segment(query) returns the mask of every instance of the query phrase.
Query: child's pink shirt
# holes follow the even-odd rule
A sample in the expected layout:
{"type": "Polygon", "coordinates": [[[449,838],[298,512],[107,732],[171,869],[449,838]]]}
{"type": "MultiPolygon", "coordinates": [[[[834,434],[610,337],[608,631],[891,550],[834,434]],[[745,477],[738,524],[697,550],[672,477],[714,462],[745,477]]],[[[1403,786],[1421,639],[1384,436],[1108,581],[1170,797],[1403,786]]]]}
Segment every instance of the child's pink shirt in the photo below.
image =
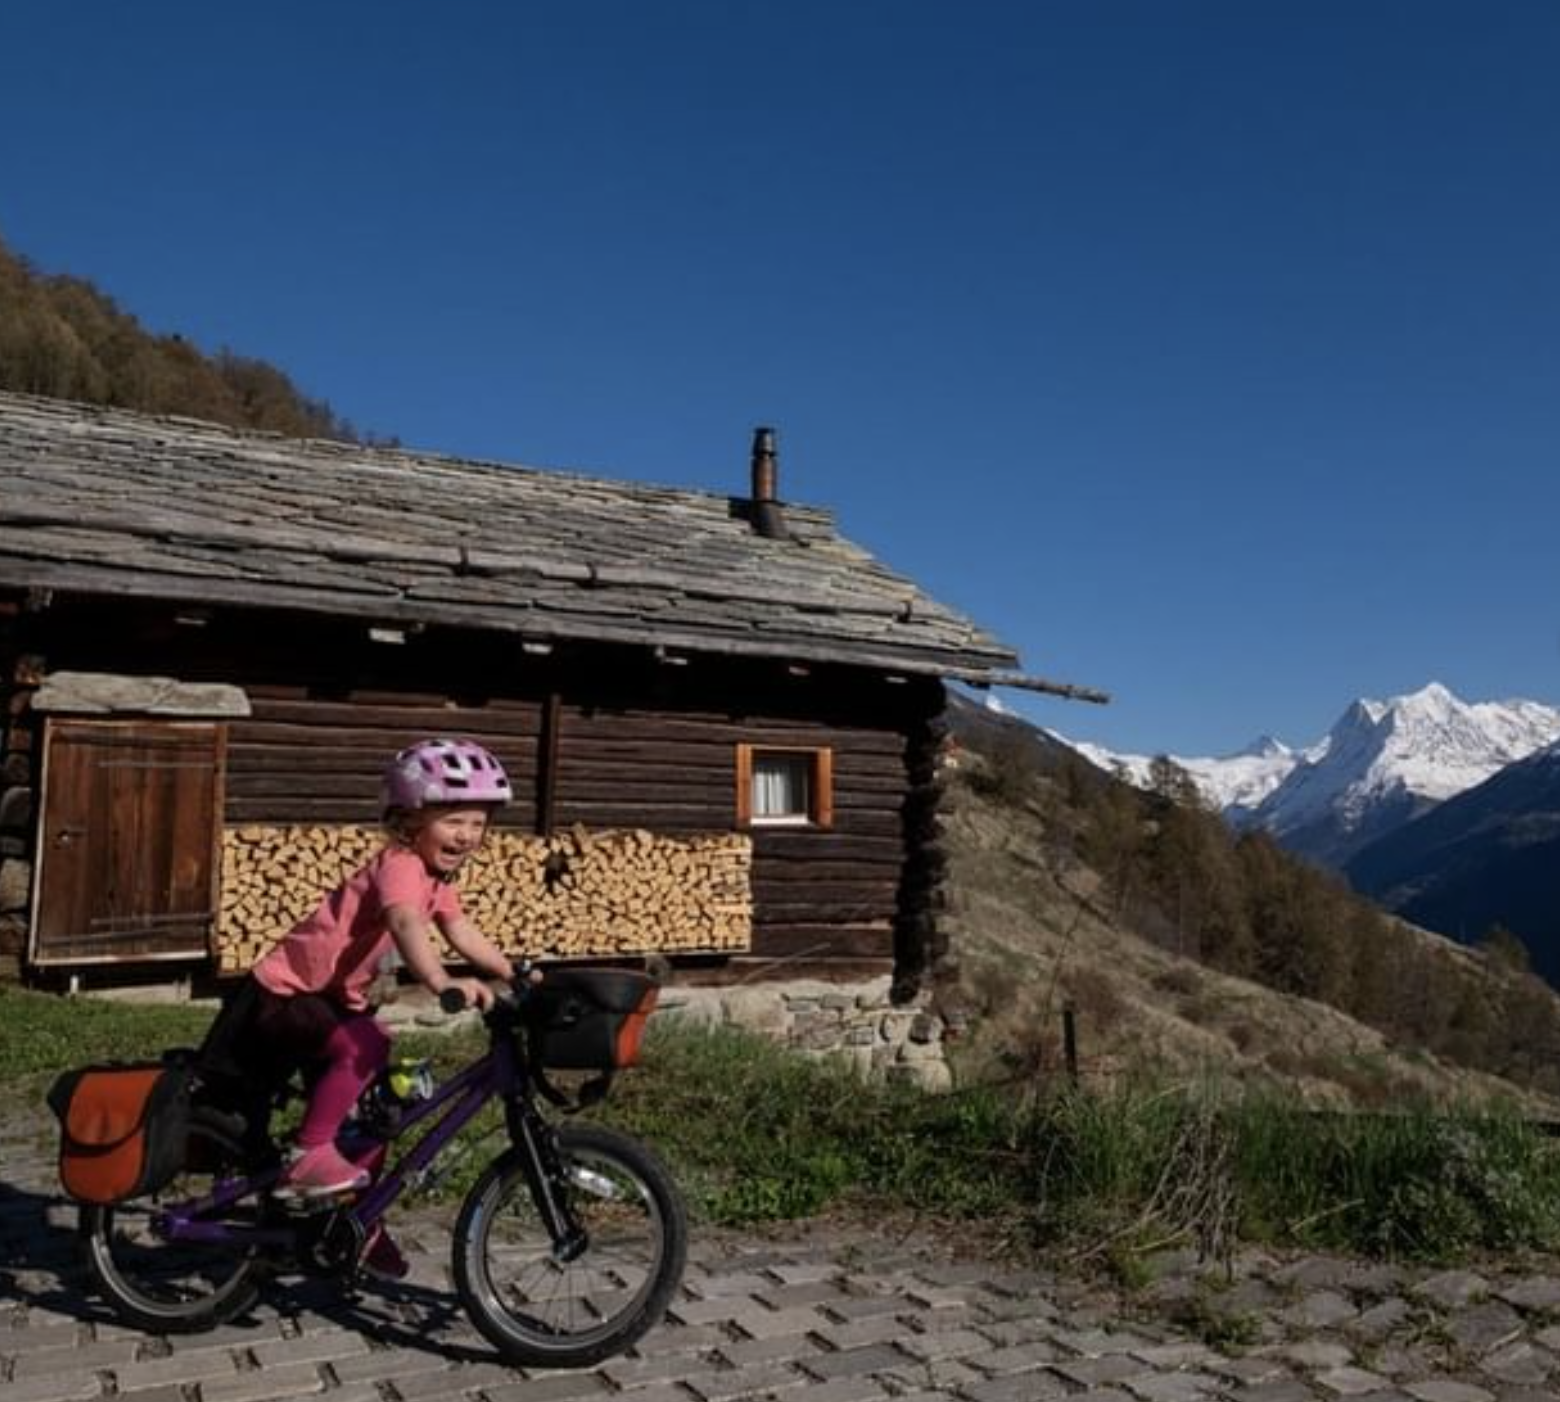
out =
{"type": "Polygon", "coordinates": [[[429,920],[459,917],[461,910],[457,889],[430,874],[421,858],[404,848],[388,847],[326,897],[313,914],[301,922],[252,967],[253,976],[264,988],[279,994],[320,993],[354,1011],[368,1007],[366,992],[392,942],[384,913],[390,905],[407,905],[429,920]]]}

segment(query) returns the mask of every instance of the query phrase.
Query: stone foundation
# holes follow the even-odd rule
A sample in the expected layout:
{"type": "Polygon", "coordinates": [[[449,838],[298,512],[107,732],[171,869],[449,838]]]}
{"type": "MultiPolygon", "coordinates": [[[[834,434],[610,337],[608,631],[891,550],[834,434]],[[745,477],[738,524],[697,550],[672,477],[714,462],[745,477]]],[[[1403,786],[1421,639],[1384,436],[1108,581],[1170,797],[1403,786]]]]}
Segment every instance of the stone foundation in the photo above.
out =
{"type": "Polygon", "coordinates": [[[663,989],[657,1016],[683,1019],[701,1026],[731,1025],[763,1035],[810,1056],[836,1058],[853,1067],[865,1079],[904,1079],[930,1090],[948,1090],[953,1082],[943,1051],[943,1021],[920,1000],[904,1006],[890,1002],[891,979],[886,976],[863,984],[804,982],[757,986],[691,988],[672,986],[663,989]]]}

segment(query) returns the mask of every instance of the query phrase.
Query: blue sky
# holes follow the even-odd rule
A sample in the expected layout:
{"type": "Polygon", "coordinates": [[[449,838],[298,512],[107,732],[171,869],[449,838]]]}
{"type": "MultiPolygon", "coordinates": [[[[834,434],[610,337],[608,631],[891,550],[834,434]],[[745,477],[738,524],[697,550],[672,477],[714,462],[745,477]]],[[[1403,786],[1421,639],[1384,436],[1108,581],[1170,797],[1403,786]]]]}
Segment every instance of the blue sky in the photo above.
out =
{"type": "Polygon", "coordinates": [[[1111,690],[1110,708],[1008,695],[1038,722],[1123,750],[1223,753],[1264,731],[1309,743],[1356,694],[1390,696],[1439,679],[1469,699],[1560,696],[1560,5],[1423,0],[1074,0],[556,0],[552,3],[38,3],[0,10],[0,238],[43,270],[87,276],[152,329],[272,361],[358,426],[422,448],[725,491],[742,491],[752,426],[778,426],[783,496],[835,508],[845,532],[1018,648],[1029,671],[1111,690]]]}

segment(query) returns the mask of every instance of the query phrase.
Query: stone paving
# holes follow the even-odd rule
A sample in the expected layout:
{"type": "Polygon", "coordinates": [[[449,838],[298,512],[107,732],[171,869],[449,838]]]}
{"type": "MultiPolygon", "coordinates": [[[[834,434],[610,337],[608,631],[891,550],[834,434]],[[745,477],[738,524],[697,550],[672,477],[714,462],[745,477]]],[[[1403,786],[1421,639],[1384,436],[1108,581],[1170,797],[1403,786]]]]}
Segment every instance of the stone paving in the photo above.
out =
{"type": "Polygon", "coordinates": [[[1226,1273],[1168,1257],[1155,1284],[1126,1296],[1084,1276],[960,1254],[919,1234],[831,1224],[797,1228],[762,1239],[725,1233],[700,1234],[673,1314],[632,1353],[585,1372],[534,1372],[505,1367],[462,1317],[448,1280],[448,1216],[422,1209],[401,1216],[397,1229],[414,1269],[398,1286],[369,1286],[350,1298],[325,1281],[278,1287],[250,1317],[209,1334],[157,1339],[119,1327],[85,1291],[73,1244],[74,1210],[56,1195],[48,1132],[27,1108],[11,1105],[0,1133],[0,1402],[64,1402],[118,1395],[144,1402],[266,1402],[318,1396],[324,1402],[550,1402],[622,1396],[630,1402],[728,1402],[773,1398],[812,1402],[1026,1402],[1071,1397],[1090,1402],[1560,1402],[1560,1262],[1543,1270],[1429,1271],[1342,1260],[1244,1254],[1226,1273]]]}

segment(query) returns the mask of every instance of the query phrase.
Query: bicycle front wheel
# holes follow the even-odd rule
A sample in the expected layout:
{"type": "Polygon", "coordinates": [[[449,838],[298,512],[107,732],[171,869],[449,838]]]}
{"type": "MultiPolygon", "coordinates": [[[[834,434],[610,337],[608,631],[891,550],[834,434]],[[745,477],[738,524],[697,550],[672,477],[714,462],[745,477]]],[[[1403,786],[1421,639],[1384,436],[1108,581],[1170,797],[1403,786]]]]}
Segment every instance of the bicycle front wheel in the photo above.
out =
{"type": "Polygon", "coordinates": [[[587,1367],[629,1347],[659,1320],[682,1275],[687,1246],[686,1214],[679,1193],[662,1164],[639,1142],[600,1126],[570,1125],[559,1131],[559,1150],[565,1172],[569,1205],[586,1236],[580,1248],[559,1254],[540,1216],[518,1155],[511,1152],[492,1163],[468,1194],[457,1222],[453,1246],[454,1279],[462,1304],[479,1330],[509,1360],[526,1365],[556,1368],[587,1367]]]}
{"type": "MultiPolygon", "coordinates": [[[[209,1192],[216,1181],[241,1171],[242,1151],[237,1141],[219,1128],[196,1120],[191,1127],[186,1169],[156,1195],[107,1206],[84,1206],[79,1217],[87,1270],[95,1286],[123,1324],[155,1334],[198,1332],[236,1317],[251,1307],[259,1294],[263,1267],[257,1257],[230,1244],[169,1239],[159,1229],[159,1216],[167,1205],[192,1201],[209,1192]]],[[[252,1222],[252,1213],[235,1212],[234,1217],[252,1222]]]]}

